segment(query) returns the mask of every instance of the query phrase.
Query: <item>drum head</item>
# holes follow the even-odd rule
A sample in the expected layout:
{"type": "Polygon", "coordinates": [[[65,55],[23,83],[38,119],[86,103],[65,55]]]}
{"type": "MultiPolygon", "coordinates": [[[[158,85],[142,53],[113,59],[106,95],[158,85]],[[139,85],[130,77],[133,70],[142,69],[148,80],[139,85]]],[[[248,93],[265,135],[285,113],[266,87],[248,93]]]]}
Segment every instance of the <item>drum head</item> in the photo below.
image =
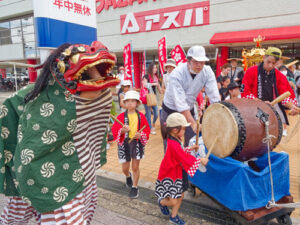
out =
{"type": "Polygon", "coordinates": [[[238,125],[231,111],[224,105],[216,103],[209,106],[206,110],[203,117],[202,122],[202,135],[205,146],[210,150],[216,136],[217,138],[216,142],[212,150],[212,154],[213,154],[221,158],[224,158],[231,155],[235,149],[238,143],[239,132],[238,129],[238,125]]]}

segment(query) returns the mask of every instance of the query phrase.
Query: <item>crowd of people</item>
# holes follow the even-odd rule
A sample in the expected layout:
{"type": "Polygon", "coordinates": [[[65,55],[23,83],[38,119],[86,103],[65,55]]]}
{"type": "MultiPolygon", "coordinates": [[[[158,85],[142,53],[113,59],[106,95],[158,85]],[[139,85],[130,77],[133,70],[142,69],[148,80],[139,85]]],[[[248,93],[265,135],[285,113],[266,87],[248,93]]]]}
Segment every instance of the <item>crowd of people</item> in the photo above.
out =
{"type": "MultiPolygon", "coordinates": [[[[291,114],[296,114],[297,101],[295,94],[299,93],[300,87],[300,72],[296,70],[295,61],[287,65],[282,64],[282,53],[280,49],[273,47],[267,49],[262,63],[249,68],[246,72],[237,64],[243,60],[236,58],[230,58],[221,68],[221,73],[216,77],[210,66],[204,64],[209,60],[205,54],[205,49],[201,46],[192,46],[187,53],[187,62],[177,65],[173,59],[168,59],[164,67],[165,72],[160,83],[157,66],[154,62],[148,66],[147,73],[142,79],[141,95],[144,89],[149,93],[159,93],[163,95],[159,115],[165,155],[161,163],[156,184],[155,194],[158,198],[158,205],[163,215],[170,215],[170,221],[176,224],[186,224],[178,215],[178,212],[184,193],[188,188],[188,175],[192,177],[200,164],[206,165],[209,160],[202,158],[198,159],[188,153],[199,148],[195,146],[188,147],[189,140],[196,134],[197,124],[196,119],[202,116],[203,109],[210,104],[223,100],[242,98],[259,99],[269,103],[284,92],[289,91],[292,95],[275,106],[282,120],[285,127],[282,135],[286,135],[286,125],[288,125],[288,120],[285,110],[289,109],[291,114]],[[172,213],[168,210],[172,206],[172,213]]],[[[130,187],[129,197],[138,198],[138,190],[137,186],[139,174],[137,166],[144,153],[144,149],[150,134],[155,134],[155,123],[158,117],[158,106],[148,106],[147,102],[143,102],[146,120],[142,119],[137,123],[137,115],[134,120],[128,116],[132,113],[145,117],[142,113],[137,111],[138,104],[142,104],[137,91],[128,91],[131,87],[127,80],[121,83],[122,91],[120,98],[121,113],[118,118],[125,122],[123,127],[115,122],[113,126],[114,136],[118,143],[119,156],[125,157],[121,163],[126,180],[126,186],[130,187]],[[140,147],[132,147],[132,144],[124,144],[132,138],[137,140],[134,145],[140,142],[140,147]],[[129,163],[132,159],[133,183],[132,176],[129,172],[129,163]],[[130,99],[135,99],[134,107],[128,107],[130,99]],[[148,128],[140,133],[139,129],[144,125],[148,128]],[[153,120],[150,119],[153,113],[153,120]]]]}

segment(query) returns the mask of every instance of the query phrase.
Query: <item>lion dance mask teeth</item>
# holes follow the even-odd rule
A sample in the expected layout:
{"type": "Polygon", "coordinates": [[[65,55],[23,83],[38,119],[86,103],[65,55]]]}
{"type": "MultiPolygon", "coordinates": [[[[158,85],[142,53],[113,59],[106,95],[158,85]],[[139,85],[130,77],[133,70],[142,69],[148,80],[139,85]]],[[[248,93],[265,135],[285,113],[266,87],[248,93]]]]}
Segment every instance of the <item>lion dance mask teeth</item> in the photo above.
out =
{"type": "Polygon", "coordinates": [[[114,66],[116,61],[116,57],[112,52],[111,54],[105,45],[98,41],[94,41],[90,46],[82,44],[78,44],[72,45],[66,49],[61,54],[55,61],[52,66],[52,73],[56,80],[63,86],[67,89],[73,94],[77,92],[91,91],[95,91],[104,89],[110,87],[115,86],[120,83],[120,81],[117,76],[111,75],[110,72],[114,66]],[[90,77],[87,71],[94,66],[99,73],[97,77],[90,77]]]}

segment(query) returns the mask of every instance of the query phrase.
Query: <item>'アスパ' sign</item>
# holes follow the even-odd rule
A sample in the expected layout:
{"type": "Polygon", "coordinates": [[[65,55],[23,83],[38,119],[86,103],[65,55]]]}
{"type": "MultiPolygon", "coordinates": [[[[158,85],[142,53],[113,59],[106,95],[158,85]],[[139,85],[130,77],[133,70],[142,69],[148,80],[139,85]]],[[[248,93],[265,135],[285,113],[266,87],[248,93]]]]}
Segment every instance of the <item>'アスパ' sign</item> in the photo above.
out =
{"type": "Polygon", "coordinates": [[[57,47],[63,43],[67,42],[72,43],[78,43],[89,44],[97,39],[96,32],[97,32],[96,17],[96,4],[95,0],[34,0],[34,11],[35,23],[37,27],[37,41],[38,47],[57,47]]]}
{"type": "Polygon", "coordinates": [[[129,13],[125,15],[121,15],[120,21],[121,25],[121,34],[127,34],[160,30],[172,29],[179,28],[195,26],[208,25],[209,23],[209,1],[204,1],[195,3],[166,8],[155,10],[141,12],[135,13],[129,13]]]}

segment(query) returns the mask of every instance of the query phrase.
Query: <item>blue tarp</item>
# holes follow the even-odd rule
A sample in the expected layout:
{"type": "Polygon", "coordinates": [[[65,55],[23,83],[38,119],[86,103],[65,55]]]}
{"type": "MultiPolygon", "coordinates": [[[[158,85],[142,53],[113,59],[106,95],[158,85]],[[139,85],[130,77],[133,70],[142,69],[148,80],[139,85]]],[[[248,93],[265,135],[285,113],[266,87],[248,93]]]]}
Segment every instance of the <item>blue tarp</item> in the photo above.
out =
{"type": "MultiPolygon", "coordinates": [[[[268,156],[266,154],[255,160],[256,164],[261,170],[260,172],[256,172],[246,164],[228,157],[223,159],[217,157],[213,155],[210,156],[206,172],[202,172],[198,170],[193,178],[189,177],[190,181],[201,190],[203,191],[228,208],[235,211],[243,211],[263,207],[271,200],[271,195],[270,176],[268,164],[268,156]]],[[[282,153],[271,152],[271,157],[273,177],[275,201],[277,201],[284,196],[290,195],[289,190],[289,161],[288,154],[282,153]]]]}

